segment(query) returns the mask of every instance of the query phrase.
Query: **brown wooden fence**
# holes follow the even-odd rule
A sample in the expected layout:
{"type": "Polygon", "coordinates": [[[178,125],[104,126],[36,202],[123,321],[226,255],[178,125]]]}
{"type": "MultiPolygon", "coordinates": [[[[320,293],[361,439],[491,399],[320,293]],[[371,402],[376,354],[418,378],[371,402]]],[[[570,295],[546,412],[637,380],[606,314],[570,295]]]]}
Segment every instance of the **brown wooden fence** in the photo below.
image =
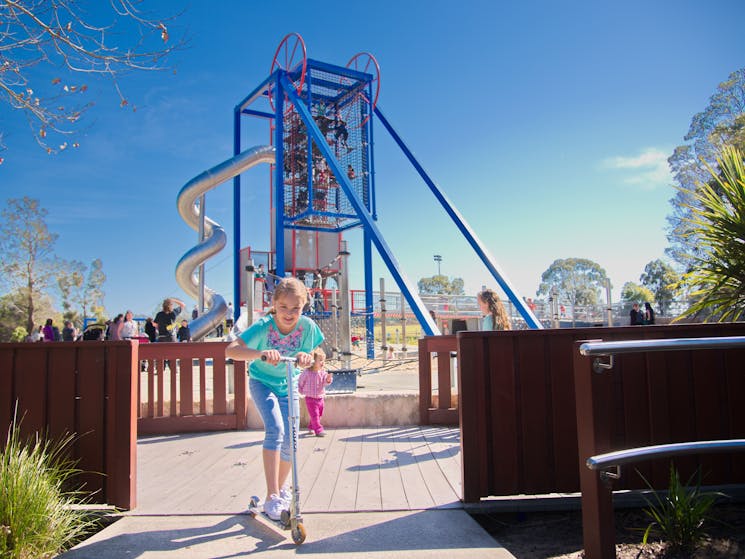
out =
{"type": "MultiPolygon", "coordinates": [[[[601,328],[493,332],[463,332],[457,333],[459,406],[461,433],[463,497],[467,503],[489,496],[579,491],[580,464],[588,457],[578,455],[578,424],[584,428],[592,419],[579,410],[587,409],[586,393],[575,396],[573,363],[577,340],[601,339],[607,341],[630,339],[704,337],[745,334],[745,323],[728,324],[601,328]]],[[[745,373],[742,366],[744,354],[712,350],[625,356],[618,359],[601,401],[593,403],[608,411],[611,447],[617,449],[672,442],[745,437],[745,373]]],[[[675,462],[682,475],[690,475],[700,464],[707,484],[745,483],[745,458],[735,455],[678,458],[675,462]]],[[[639,471],[657,487],[667,486],[668,462],[657,461],[639,465],[639,471]]],[[[644,483],[637,475],[626,475],[617,488],[644,488],[644,483]]]]}
{"type": "Polygon", "coordinates": [[[134,508],[136,504],[136,408],[137,342],[123,341],[106,343],[77,342],[71,343],[0,344],[0,428],[4,434],[13,420],[15,407],[21,419],[21,432],[25,436],[39,432],[57,440],[71,434],[77,435],[69,453],[83,472],[78,479],[94,502],[111,504],[124,509],[134,508]]]}
{"type": "Polygon", "coordinates": [[[139,358],[142,362],[138,395],[138,430],[140,434],[164,434],[186,432],[238,429],[246,429],[247,388],[245,362],[225,363],[225,342],[203,343],[169,343],[141,344],[139,350],[139,358]]]}
{"type": "Polygon", "coordinates": [[[425,337],[419,340],[419,408],[420,424],[425,425],[435,424],[458,425],[458,407],[453,405],[453,392],[451,388],[452,363],[450,355],[457,351],[457,340],[455,335],[425,337]],[[433,362],[436,363],[437,377],[437,390],[433,390],[432,375],[433,362]]]}

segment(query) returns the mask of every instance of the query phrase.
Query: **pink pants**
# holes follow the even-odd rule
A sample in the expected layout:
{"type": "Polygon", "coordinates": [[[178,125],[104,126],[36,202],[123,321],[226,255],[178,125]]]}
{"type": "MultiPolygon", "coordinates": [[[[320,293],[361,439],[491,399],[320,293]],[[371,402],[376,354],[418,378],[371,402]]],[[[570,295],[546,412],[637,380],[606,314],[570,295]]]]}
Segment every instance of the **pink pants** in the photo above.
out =
{"type": "Polygon", "coordinates": [[[324,410],[324,398],[315,398],[306,396],[305,401],[309,416],[309,429],[316,433],[322,432],[323,430],[320,420],[324,410]]]}

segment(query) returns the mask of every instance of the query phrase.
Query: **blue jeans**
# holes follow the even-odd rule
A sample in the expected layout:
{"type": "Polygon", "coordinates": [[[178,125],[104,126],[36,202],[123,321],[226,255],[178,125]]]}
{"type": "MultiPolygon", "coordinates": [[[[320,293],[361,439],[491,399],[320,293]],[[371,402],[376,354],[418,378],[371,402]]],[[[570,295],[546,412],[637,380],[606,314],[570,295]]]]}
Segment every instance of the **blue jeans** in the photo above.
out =
{"type": "MultiPolygon", "coordinates": [[[[249,392],[265,426],[265,436],[263,444],[264,449],[276,451],[280,451],[280,460],[290,462],[290,437],[284,435],[290,431],[289,424],[288,396],[278,396],[265,384],[253,378],[249,378],[249,392]]],[[[296,390],[293,406],[295,421],[296,445],[299,429],[299,397],[296,390]]]]}

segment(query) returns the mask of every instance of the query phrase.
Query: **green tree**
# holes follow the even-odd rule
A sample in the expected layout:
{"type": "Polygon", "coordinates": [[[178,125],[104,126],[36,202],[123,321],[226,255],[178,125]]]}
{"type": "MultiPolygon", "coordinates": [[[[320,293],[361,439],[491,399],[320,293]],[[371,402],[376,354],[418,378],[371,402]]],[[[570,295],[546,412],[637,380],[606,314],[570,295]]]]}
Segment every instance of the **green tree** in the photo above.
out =
{"type": "Polygon", "coordinates": [[[76,302],[81,300],[84,281],[85,265],[78,261],[73,260],[68,262],[62,263],[57,273],[56,282],[60,295],[60,299],[63,310],[63,316],[65,320],[70,320],[77,326],[82,326],[82,320],[76,310],[76,302]]]}
{"type": "MultiPolygon", "coordinates": [[[[121,77],[127,73],[165,69],[164,61],[173,50],[183,46],[184,41],[169,41],[169,32],[166,23],[170,23],[175,17],[159,18],[138,10],[139,3],[126,0],[110,0],[110,13],[85,9],[86,1],[24,0],[4,0],[0,5],[0,42],[2,46],[0,60],[0,102],[25,117],[38,144],[51,153],[66,149],[70,144],[65,139],[77,129],[85,112],[93,106],[87,81],[99,76],[111,80],[122,107],[134,107],[121,90],[121,77]]],[[[0,152],[4,149],[2,133],[0,129],[0,152]]]]}
{"type": "Polygon", "coordinates": [[[95,259],[89,267],[78,261],[65,262],[57,274],[56,280],[61,299],[65,319],[73,321],[77,327],[82,327],[86,316],[105,316],[103,305],[104,292],[103,287],[106,277],[103,271],[103,265],[101,259],[95,259]]]}
{"type": "Polygon", "coordinates": [[[441,294],[454,295],[460,295],[464,294],[464,282],[462,278],[453,278],[451,281],[446,275],[435,275],[428,278],[421,278],[418,282],[417,286],[420,294],[429,295],[437,295],[441,294]]]}
{"type": "Polygon", "coordinates": [[[622,286],[621,299],[624,304],[624,307],[628,309],[635,303],[642,303],[646,302],[653,303],[655,299],[652,291],[648,288],[642,285],[637,284],[633,282],[627,282],[622,286]]]}
{"type": "Polygon", "coordinates": [[[660,259],[657,259],[648,263],[640,277],[641,284],[648,288],[654,295],[654,300],[659,305],[660,314],[664,315],[669,306],[675,299],[676,293],[675,286],[680,279],[680,275],[668,264],[660,259]]]}
{"type": "MultiPolygon", "coordinates": [[[[32,331],[26,328],[27,318],[23,310],[27,302],[27,297],[24,290],[16,290],[0,297],[0,342],[14,341],[13,333],[20,328],[28,333],[32,331]]],[[[59,321],[59,316],[53,308],[51,300],[46,295],[42,293],[35,302],[34,319],[37,324],[41,323],[47,318],[51,318],[56,321],[59,321]]]]}
{"type": "Polygon", "coordinates": [[[53,280],[55,273],[53,250],[57,235],[49,232],[45,219],[48,212],[40,206],[39,201],[28,197],[21,199],[10,199],[2,213],[2,221],[0,225],[0,253],[4,256],[0,261],[0,274],[9,291],[23,294],[23,301],[18,301],[18,307],[25,317],[25,327],[28,333],[33,330],[36,307],[45,290],[53,280]]]}
{"type": "Polygon", "coordinates": [[[607,275],[605,271],[599,264],[587,259],[576,258],[556,259],[542,275],[537,295],[538,297],[550,294],[555,290],[558,292],[560,300],[568,301],[571,305],[592,305],[597,304],[600,290],[606,287],[607,275]]]}
{"type": "Polygon", "coordinates": [[[668,239],[670,243],[667,253],[686,270],[690,269],[699,252],[698,240],[691,230],[691,218],[693,209],[697,207],[698,199],[695,194],[699,186],[711,181],[708,167],[716,167],[716,157],[724,145],[733,145],[745,151],[745,67],[732,73],[724,82],[720,83],[705,109],[693,117],[689,130],[684,139],[686,143],[676,148],[668,160],[677,190],[675,196],[671,200],[672,212],[667,218],[669,226],[668,239]]]}
{"type": "Polygon", "coordinates": [[[689,290],[695,300],[683,313],[681,317],[701,317],[705,320],[732,321],[740,320],[745,312],[745,252],[742,247],[745,243],[745,169],[742,152],[734,146],[723,149],[716,169],[709,165],[709,171],[716,186],[704,183],[693,193],[694,201],[689,208],[691,213],[687,220],[690,235],[696,238],[700,248],[695,257],[690,271],[684,274],[677,287],[689,290]]]}
{"type": "Polygon", "coordinates": [[[106,275],[103,271],[103,264],[101,259],[97,258],[91,263],[82,293],[79,302],[81,307],[83,319],[87,316],[93,316],[97,317],[99,321],[103,321],[106,314],[105,308],[103,302],[105,293],[103,287],[106,279],[106,275]]]}

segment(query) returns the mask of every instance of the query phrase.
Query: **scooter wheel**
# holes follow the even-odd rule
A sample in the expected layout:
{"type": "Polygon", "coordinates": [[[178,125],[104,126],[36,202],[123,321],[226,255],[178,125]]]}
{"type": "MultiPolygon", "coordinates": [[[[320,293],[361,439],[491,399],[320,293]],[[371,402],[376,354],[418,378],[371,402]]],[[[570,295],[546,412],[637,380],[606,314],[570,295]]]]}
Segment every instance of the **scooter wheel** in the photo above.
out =
{"type": "Polygon", "coordinates": [[[290,512],[287,510],[282,510],[281,513],[280,520],[282,525],[284,529],[289,529],[290,527],[290,512]]]}
{"type": "Polygon", "coordinates": [[[299,522],[292,531],[292,537],[295,544],[300,545],[305,541],[306,537],[306,532],[303,524],[299,522]]]}

